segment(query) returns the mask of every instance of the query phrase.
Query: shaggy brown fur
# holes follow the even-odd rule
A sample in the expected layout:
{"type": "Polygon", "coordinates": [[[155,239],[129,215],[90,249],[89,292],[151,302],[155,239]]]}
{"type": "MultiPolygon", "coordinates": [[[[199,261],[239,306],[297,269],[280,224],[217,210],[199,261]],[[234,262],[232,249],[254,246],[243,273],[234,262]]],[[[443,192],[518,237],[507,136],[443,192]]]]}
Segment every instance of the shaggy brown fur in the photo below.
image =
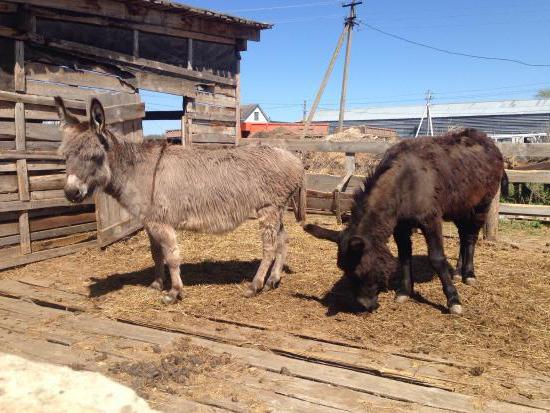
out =
{"type": "Polygon", "coordinates": [[[353,282],[358,301],[370,310],[377,308],[378,292],[386,287],[389,276],[393,273],[395,266],[393,258],[387,246],[388,238],[393,234],[398,247],[402,278],[398,291],[398,300],[403,301],[413,293],[411,266],[412,245],[410,236],[413,228],[417,227],[421,229],[428,245],[430,261],[440,278],[451,312],[460,313],[462,309],[456,289],[453,285],[448,263],[444,255],[441,224],[442,220],[453,221],[459,230],[461,247],[457,271],[465,283],[473,284],[475,280],[473,261],[474,250],[479,231],[484,224],[489,206],[498,189],[504,172],[502,155],[492,140],[483,133],[472,129],[433,138],[425,137],[403,141],[389,149],[371,176],[367,177],[363,190],[356,193],[350,221],[346,229],[339,234],[313,225],[308,225],[304,228],[313,235],[339,242],[338,265],[353,282]]]}
{"type": "Polygon", "coordinates": [[[129,143],[117,138],[105,125],[103,109],[97,100],[92,101],[90,122],[81,123],[65,109],[61,98],[56,98],[64,136],[60,151],[66,159],[67,184],[64,191],[69,200],[79,202],[99,188],[114,198],[134,216],[140,219],[149,234],[156,275],[152,287],[159,289],[164,287],[164,262],[169,266],[173,288],[163,300],[168,304],[182,294],[183,285],[180,276],[180,261],[175,228],[212,233],[224,233],[232,230],[251,217],[259,218],[263,244],[263,259],[247,294],[252,295],[264,288],[274,288],[279,284],[287,250],[287,236],[282,223],[283,212],[294,194],[298,195],[298,206],[295,210],[297,220],[305,221],[304,169],[300,160],[287,151],[265,147],[249,147],[214,150],[193,149],[159,143],[129,143]],[[271,266],[270,278],[264,281],[271,266]]]}

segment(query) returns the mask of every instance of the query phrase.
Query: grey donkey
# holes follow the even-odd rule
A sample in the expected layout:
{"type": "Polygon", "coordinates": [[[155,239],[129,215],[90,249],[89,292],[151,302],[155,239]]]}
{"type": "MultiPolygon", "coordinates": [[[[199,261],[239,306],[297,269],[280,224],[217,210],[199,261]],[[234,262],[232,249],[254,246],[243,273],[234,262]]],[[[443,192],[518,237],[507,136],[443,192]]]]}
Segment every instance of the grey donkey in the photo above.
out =
{"type": "Polygon", "coordinates": [[[289,202],[293,202],[296,219],[302,224],[305,220],[305,200],[304,169],[300,160],[288,151],[261,146],[211,150],[168,145],[163,142],[132,143],[123,141],[106,127],[104,108],[96,98],[90,102],[90,120],[82,122],[67,110],[61,98],[56,96],[55,100],[59,113],[63,136],[60,152],[66,160],[66,175],[65,196],[72,202],[81,202],[97,190],[102,190],[113,197],[130,213],[141,221],[150,239],[152,255],[155,265],[155,278],[150,287],[163,291],[165,282],[164,263],[168,266],[171,277],[171,289],[161,297],[165,304],[172,304],[182,295],[183,285],[180,275],[180,256],[177,243],[176,228],[205,233],[223,233],[231,231],[250,218],[258,218],[263,245],[263,257],[255,276],[244,295],[249,296],[278,286],[286,257],[288,240],[283,224],[283,214],[289,202]]]}

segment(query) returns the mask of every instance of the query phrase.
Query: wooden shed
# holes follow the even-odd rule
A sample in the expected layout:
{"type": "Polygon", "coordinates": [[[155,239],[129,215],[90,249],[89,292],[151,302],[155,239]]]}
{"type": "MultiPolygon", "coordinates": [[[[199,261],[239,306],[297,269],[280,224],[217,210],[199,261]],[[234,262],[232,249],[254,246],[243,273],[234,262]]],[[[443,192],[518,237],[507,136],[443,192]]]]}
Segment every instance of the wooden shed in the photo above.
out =
{"type": "Polygon", "coordinates": [[[106,108],[107,121],[130,141],[143,140],[142,124],[146,109],[139,96],[141,89],[182,96],[182,110],[147,114],[150,119],[182,119],[182,144],[203,143],[235,144],[239,137],[239,82],[240,52],[244,51],[248,40],[259,41],[261,31],[268,25],[164,0],[0,0],[0,269],[67,254],[90,245],[104,246],[134,231],[139,225],[112,199],[103,193],[83,204],[71,205],[64,199],[64,162],[56,153],[61,139],[53,96],[62,95],[71,111],[86,117],[86,105],[91,95],[98,95],[106,108]]]}

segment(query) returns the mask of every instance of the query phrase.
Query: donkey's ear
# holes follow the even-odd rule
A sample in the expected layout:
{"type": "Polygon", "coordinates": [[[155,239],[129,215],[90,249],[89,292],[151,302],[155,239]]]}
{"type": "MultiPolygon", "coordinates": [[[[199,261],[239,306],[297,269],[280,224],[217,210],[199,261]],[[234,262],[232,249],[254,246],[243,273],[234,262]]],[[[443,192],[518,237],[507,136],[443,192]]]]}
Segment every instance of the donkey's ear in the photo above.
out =
{"type": "Polygon", "coordinates": [[[54,99],[61,123],[62,127],[63,126],[75,125],[80,123],[78,119],[67,110],[62,98],[57,95],[54,99]]]}
{"type": "Polygon", "coordinates": [[[103,134],[105,130],[105,114],[102,104],[96,99],[92,99],[90,106],[90,126],[95,133],[99,135],[103,134]]]}

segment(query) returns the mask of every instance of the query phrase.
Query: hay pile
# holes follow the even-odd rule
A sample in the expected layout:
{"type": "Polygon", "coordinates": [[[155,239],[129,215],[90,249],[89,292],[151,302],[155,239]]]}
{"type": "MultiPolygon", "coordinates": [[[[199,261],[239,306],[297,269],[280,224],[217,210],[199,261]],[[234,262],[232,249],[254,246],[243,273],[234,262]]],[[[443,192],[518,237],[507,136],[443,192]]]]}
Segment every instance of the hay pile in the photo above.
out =
{"type": "Polygon", "coordinates": [[[267,139],[301,139],[301,134],[287,128],[283,127],[278,127],[274,129],[269,131],[260,131],[255,133],[250,136],[250,138],[267,139]]]}
{"type": "MultiPolygon", "coordinates": [[[[453,317],[445,313],[445,300],[440,283],[431,270],[426,258],[426,246],[420,234],[414,236],[414,269],[420,280],[415,287],[423,299],[398,305],[392,292],[380,295],[380,309],[372,314],[357,314],[350,311],[348,290],[339,282],[341,274],[336,265],[336,245],[306,235],[289,214],[285,219],[291,239],[288,264],[293,273],[283,278],[280,289],[249,299],[244,298],[243,293],[258,267],[261,250],[257,222],[249,222],[234,232],[224,236],[181,233],[179,243],[183,258],[182,273],[185,297],[170,309],[160,304],[160,293],[145,287],[154,277],[147,236],[143,233],[110,247],[104,252],[89,250],[0,273],[0,277],[20,280],[26,277],[53,281],[58,288],[90,295],[100,304],[103,316],[154,321],[164,313],[168,318],[180,313],[224,318],[248,324],[263,325],[276,331],[285,331],[347,341],[358,345],[397,347],[404,350],[440,355],[465,364],[484,367],[485,372],[468,391],[472,393],[494,394],[492,379],[508,380],[515,375],[546,374],[550,371],[550,331],[548,322],[550,315],[550,229],[501,226],[502,242],[481,242],[476,252],[476,268],[479,285],[474,288],[461,284],[457,285],[465,310],[464,317],[453,317]]],[[[459,239],[453,226],[445,226],[445,248],[450,261],[456,263],[459,239]]],[[[309,220],[335,228],[334,217],[310,216],[309,220]]]]}
{"type": "MultiPolygon", "coordinates": [[[[305,154],[303,159],[306,170],[311,173],[338,175],[346,175],[345,162],[345,154],[341,153],[318,153],[309,153],[305,154]]],[[[360,128],[353,127],[347,129],[342,132],[327,135],[323,140],[335,142],[358,141],[374,142],[379,141],[383,141],[391,143],[397,143],[398,137],[380,137],[362,132],[360,128]]],[[[366,175],[377,165],[381,158],[381,155],[377,155],[365,153],[360,153],[355,155],[355,166],[357,175],[366,175]]]]}

